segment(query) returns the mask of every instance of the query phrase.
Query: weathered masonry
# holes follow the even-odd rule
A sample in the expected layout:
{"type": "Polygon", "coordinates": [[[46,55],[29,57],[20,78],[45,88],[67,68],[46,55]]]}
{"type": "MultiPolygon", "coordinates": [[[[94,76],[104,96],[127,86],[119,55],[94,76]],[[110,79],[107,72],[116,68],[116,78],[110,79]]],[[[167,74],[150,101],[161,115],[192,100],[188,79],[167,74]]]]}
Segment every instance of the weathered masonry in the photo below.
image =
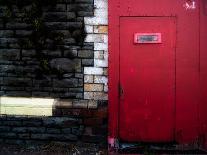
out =
{"type": "Polygon", "coordinates": [[[0,104],[0,113],[2,116],[0,119],[0,140],[4,142],[13,143],[17,142],[22,143],[29,143],[35,141],[46,141],[50,140],[61,141],[76,141],[81,140],[89,142],[106,142],[107,126],[107,112],[108,88],[107,69],[108,63],[107,12],[107,1],[105,0],[39,0],[25,0],[21,1],[5,0],[1,0],[0,3],[0,104]]]}
{"type": "Polygon", "coordinates": [[[117,142],[146,143],[172,143],[178,147],[173,149],[207,149],[207,97],[207,60],[207,28],[207,0],[159,0],[159,2],[152,0],[109,0],[109,7],[109,91],[109,142],[113,148],[117,146],[117,142]]]}

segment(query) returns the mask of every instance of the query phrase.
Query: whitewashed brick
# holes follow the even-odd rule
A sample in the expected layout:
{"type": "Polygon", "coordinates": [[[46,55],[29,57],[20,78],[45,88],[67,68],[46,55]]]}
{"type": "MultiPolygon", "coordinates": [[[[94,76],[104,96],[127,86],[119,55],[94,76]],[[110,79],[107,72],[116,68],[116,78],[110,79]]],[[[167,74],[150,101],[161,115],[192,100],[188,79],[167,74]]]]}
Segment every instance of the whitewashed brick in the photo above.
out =
{"type": "MultiPolygon", "coordinates": [[[[94,14],[95,17],[102,17],[100,18],[104,19],[108,21],[107,16],[108,18],[108,11],[105,10],[107,9],[95,9],[94,14]]],[[[106,24],[107,24],[107,23],[106,22],[106,24]]]]}
{"type": "Polygon", "coordinates": [[[104,85],[104,92],[108,92],[108,85],[104,85]]]}
{"type": "Polygon", "coordinates": [[[107,85],[108,81],[108,78],[105,76],[94,76],[94,83],[104,83],[102,84],[107,85]]]}
{"type": "Polygon", "coordinates": [[[104,43],[108,43],[108,35],[103,35],[103,41],[104,43]]]}
{"type": "Polygon", "coordinates": [[[93,83],[93,75],[84,75],[84,83],[93,83]]]}
{"type": "Polygon", "coordinates": [[[94,66],[97,67],[108,67],[108,60],[106,59],[102,60],[96,59],[94,59],[94,66]]]}
{"type": "Polygon", "coordinates": [[[95,17],[89,18],[91,17],[85,17],[84,20],[85,24],[92,25],[107,25],[108,24],[108,20],[106,16],[106,18],[100,17],[95,17]]]}
{"type": "Polygon", "coordinates": [[[103,68],[89,67],[85,67],[84,70],[84,74],[95,75],[102,75],[103,73],[103,68]]]}
{"type": "Polygon", "coordinates": [[[108,5],[107,0],[94,0],[94,4],[95,8],[103,8],[107,9],[108,7],[108,5]]]}
{"type": "Polygon", "coordinates": [[[94,51],[94,58],[97,59],[104,59],[104,52],[102,51],[94,51]]]}
{"type": "Polygon", "coordinates": [[[94,92],[84,92],[84,99],[94,99],[94,92]]]}
{"type": "Polygon", "coordinates": [[[94,29],[93,31],[93,26],[91,25],[85,25],[85,31],[88,33],[93,33],[94,29]]]}
{"type": "Polygon", "coordinates": [[[102,43],[106,41],[106,36],[99,34],[88,34],[86,37],[85,42],[91,42],[98,43],[102,43]]]}
{"type": "Polygon", "coordinates": [[[108,49],[108,44],[106,43],[94,43],[94,50],[102,50],[107,51],[108,49]]]}

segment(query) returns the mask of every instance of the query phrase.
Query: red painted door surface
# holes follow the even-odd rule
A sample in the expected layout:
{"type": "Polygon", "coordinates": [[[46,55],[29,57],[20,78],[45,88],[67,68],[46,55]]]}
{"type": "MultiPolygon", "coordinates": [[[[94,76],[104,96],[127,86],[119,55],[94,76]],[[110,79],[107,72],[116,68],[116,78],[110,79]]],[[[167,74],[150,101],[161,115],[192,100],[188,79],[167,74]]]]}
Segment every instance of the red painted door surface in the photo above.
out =
{"type": "Polygon", "coordinates": [[[176,18],[172,17],[120,17],[120,56],[119,60],[120,78],[119,76],[120,84],[120,96],[119,103],[120,107],[119,116],[119,138],[126,141],[151,142],[168,142],[174,140],[175,124],[175,70],[176,72],[175,59],[176,18]],[[161,33],[161,43],[134,44],[134,33],[161,33]]]}

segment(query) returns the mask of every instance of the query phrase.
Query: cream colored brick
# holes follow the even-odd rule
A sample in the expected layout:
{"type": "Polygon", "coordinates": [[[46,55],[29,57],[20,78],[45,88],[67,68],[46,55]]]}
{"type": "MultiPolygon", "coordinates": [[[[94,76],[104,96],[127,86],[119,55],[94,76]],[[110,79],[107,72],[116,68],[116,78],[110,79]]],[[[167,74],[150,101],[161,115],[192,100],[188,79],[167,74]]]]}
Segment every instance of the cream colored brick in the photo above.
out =
{"type": "Polygon", "coordinates": [[[104,25],[97,25],[99,26],[94,26],[94,33],[96,33],[107,34],[108,32],[108,26],[104,25]]]}
{"type": "Polygon", "coordinates": [[[101,92],[94,92],[94,100],[108,100],[108,96],[107,93],[101,92]]]}
{"type": "Polygon", "coordinates": [[[84,92],[84,99],[94,99],[94,92],[84,92]]]}
{"type": "Polygon", "coordinates": [[[105,76],[94,76],[94,83],[104,83],[102,84],[107,85],[108,81],[108,78],[105,76]]]}
{"type": "Polygon", "coordinates": [[[72,108],[73,105],[71,100],[66,100],[58,99],[60,100],[55,100],[54,105],[54,107],[63,108],[72,108]]]}
{"type": "Polygon", "coordinates": [[[97,101],[93,100],[89,100],[88,104],[88,108],[91,109],[95,109],[99,106],[98,105],[97,101]]]}
{"type": "Polygon", "coordinates": [[[84,91],[88,92],[93,91],[103,91],[103,85],[101,84],[84,84],[84,91]]]}
{"type": "Polygon", "coordinates": [[[108,74],[108,68],[104,68],[103,71],[103,75],[107,76],[108,74]]]}
{"type": "Polygon", "coordinates": [[[76,100],[78,101],[74,101],[73,104],[73,108],[87,108],[88,106],[88,101],[86,100],[76,100]]]}
{"type": "Polygon", "coordinates": [[[93,83],[93,75],[84,75],[84,83],[93,83]]]}

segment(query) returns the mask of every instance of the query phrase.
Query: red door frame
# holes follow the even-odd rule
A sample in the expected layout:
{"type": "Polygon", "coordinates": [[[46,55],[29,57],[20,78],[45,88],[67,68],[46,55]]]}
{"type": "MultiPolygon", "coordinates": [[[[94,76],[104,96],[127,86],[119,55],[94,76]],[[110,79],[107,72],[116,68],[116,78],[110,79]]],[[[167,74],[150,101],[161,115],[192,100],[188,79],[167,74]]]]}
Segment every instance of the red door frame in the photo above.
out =
{"type": "Polygon", "coordinates": [[[114,140],[119,138],[118,133],[119,126],[118,122],[119,118],[119,18],[122,16],[174,16],[178,17],[178,46],[177,53],[178,51],[177,59],[178,70],[177,74],[180,76],[175,80],[180,87],[178,88],[176,96],[177,107],[176,108],[177,112],[176,123],[177,133],[176,138],[179,143],[190,143],[197,138],[207,138],[207,99],[206,101],[207,91],[205,87],[207,83],[207,70],[206,72],[207,65],[206,61],[207,53],[206,51],[207,47],[206,43],[207,39],[206,20],[207,22],[206,9],[204,5],[207,0],[194,0],[196,3],[196,9],[189,10],[185,8],[185,3],[191,1],[185,0],[178,0],[174,1],[170,0],[160,0],[158,5],[155,0],[144,0],[146,1],[138,0],[109,0],[108,4],[109,6],[109,58],[109,141],[111,144],[114,140]],[[190,42],[194,38],[199,38],[194,42],[190,42]],[[197,46],[200,50],[200,52],[193,52],[198,51],[197,46]]]}

